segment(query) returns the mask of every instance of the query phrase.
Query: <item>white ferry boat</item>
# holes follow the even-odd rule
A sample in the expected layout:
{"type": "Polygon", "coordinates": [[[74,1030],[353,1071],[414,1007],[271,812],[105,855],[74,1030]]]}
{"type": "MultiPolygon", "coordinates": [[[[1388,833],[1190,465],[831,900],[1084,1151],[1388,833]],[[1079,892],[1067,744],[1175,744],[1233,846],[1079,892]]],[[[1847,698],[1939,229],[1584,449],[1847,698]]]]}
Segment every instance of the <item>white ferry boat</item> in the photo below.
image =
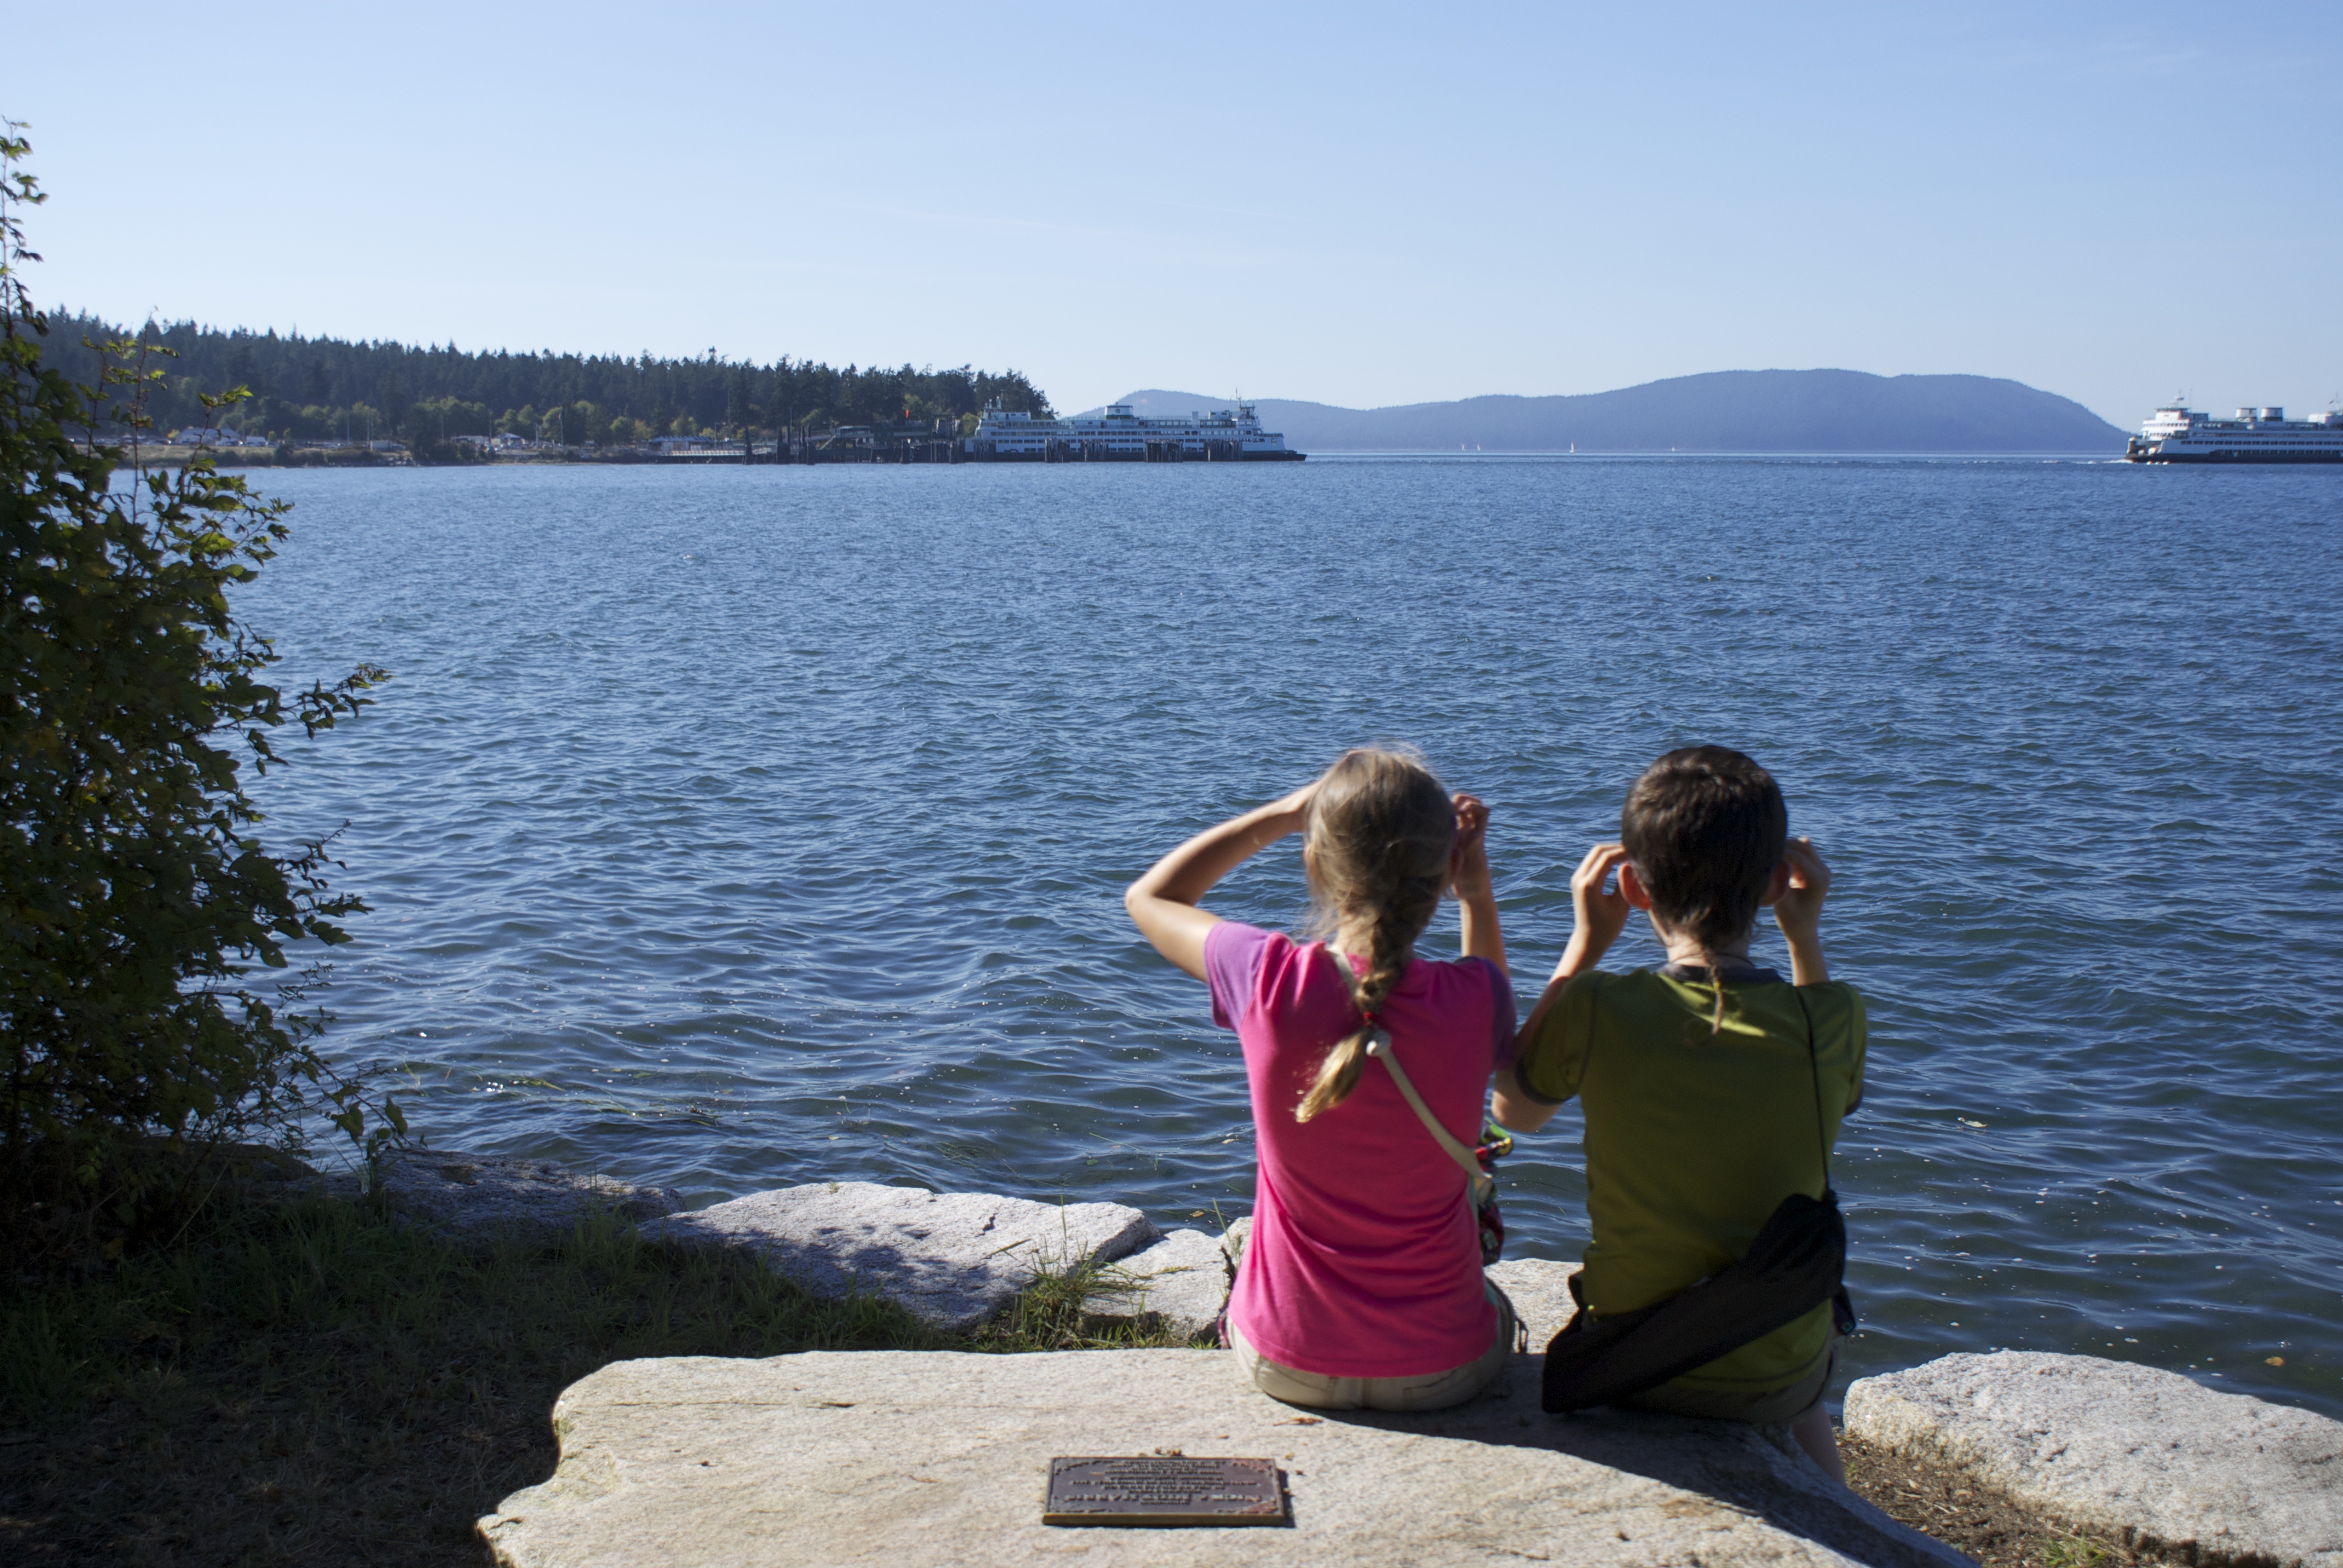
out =
{"type": "Polygon", "coordinates": [[[1233,407],[1176,417],[1138,417],[1129,405],[1110,405],[1101,414],[1052,419],[1001,409],[996,402],[982,412],[976,433],[962,439],[965,460],[1051,462],[1301,461],[1307,455],[1286,447],[1282,434],[1264,431],[1252,405],[1240,401],[1233,407]]]}
{"type": "Polygon", "coordinates": [[[2232,419],[2218,419],[2184,407],[2177,401],[2158,408],[2127,446],[2127,460],[2146,463],[2343,463],[2343,409],[2332,409],[2317,418],[2288,421],[2281,407],[2239,407],[2232,419]]]}

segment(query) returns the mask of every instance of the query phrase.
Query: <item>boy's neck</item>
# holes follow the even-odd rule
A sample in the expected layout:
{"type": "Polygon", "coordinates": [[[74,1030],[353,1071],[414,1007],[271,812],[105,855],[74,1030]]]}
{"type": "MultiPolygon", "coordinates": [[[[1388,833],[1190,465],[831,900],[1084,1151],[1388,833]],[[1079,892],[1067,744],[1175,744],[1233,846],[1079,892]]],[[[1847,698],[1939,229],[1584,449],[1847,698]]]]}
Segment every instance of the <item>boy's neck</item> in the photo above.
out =
{"type": "Polygon", "coordinates": [[[1750,949],[1752,934],[1745,934],[1736,941],[1706,948],[1694,938],[1672,930],[1655,917],[1651,918],[1654,933],[1664,948],[1668,963],[1704,969],[1709,968],[1751,967],[1750,949]]]}

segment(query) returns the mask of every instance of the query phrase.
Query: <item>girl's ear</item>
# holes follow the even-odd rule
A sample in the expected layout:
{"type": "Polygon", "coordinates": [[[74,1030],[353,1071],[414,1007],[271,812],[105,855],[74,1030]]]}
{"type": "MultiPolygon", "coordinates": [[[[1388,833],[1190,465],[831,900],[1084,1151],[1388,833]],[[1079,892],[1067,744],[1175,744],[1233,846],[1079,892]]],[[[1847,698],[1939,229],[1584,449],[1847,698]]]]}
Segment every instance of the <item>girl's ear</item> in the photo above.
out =
{"type": "Polygon", "coordinates": [[[1769,876],[1765,890],[1759,901],[1760,907],[1770,908],[1776,904],[1788,890],[1792,869],[1791,863],[1785,858],[1775,865],[1769,876]]]}
{"type": "Polygon", "coordinates": [[[1648,912],[1652,908],[1652,900],[1648,890],[1642,882],[1636,869],[1632,862],[1621,861],[1618,872],[1618,886],[1620,893],[1631,908],[1648,912]]]}

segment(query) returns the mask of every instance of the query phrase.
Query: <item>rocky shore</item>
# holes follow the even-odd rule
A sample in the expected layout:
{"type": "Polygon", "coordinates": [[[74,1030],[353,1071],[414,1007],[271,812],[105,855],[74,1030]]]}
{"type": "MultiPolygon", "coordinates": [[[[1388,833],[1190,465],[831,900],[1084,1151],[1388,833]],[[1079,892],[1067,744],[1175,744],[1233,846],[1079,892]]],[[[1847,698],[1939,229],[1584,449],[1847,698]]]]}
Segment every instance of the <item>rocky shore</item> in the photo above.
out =
{"type": "MultiPolygon", "coordinates": [[[[561,1458],[552,1479],[511,1495],[478,1526],[498,1561],[517,1568],[660,1559],[710,1563],[1011,1563],[1076,1552],[1093,1563],[1844,1562],[1901,1565],[1968,1561],[1821,1477],[1779,1432],[1612,1412],[1554,1418],[1537,1411],[1535,1351],[1568,1315],[1570,1264],[1519,1259],[1491,1271],[1519,1307],[1532,1346],[1496,1392],[1457,1410],[1418,1416],[1302,1413],[1254,1393],[1212,1349],[986,1356],[946,1352],[811,1352],[752,1361],[689,1358],[615,1362],[568,1388],[554,1412],[561,1458]],[[1158,1452],[1272,1456],[1284,1470],[1292,1515],[1282,1531],[1067,1531],[1040,1524],[1040,1467],[1053,1454],[1158,1452]]],[[[2078,1355],[1956,1354],[1850,1386],[1844,1431],[1865,1450],[1949,1476],[2091,1540],[2182,1563],[2343,1568],[2343,1422],[2212,1389],[2175,1373],[2078,1355]]],[[[674,1193],[574,1177],[558,1164],[417,1152],[386,1167],[381,1186],[394,1208],[458,1232],[566,1225],[583,1202],[618,1207],[653,1241],[742,1250],[818,1296],[880,1295],[941,1328],[966,1329],[997,1312],[1041,1271],[1081,1272],[1095,1316],[1202,1336],[1224,1302],[1240,1235],[1161,1230],[1138,1210],[848,1182],[801,1184],[686,1212],[674,1193]]]]}

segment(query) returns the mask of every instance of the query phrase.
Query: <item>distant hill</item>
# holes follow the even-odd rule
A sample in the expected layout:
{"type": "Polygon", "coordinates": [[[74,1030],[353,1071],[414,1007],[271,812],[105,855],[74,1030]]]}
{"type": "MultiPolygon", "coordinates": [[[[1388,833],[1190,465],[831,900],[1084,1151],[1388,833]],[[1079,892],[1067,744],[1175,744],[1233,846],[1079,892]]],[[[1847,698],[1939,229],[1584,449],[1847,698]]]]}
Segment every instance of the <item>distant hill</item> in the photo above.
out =
{"type": "MultiPolygon", "coordinates": [[[[1727,452],[2098,453],[2121,451],[2127,434],[2069,399],[2003,378],[1955,375],[1884,377],[1845,369],[1724,371],[1671,378],[1604,393],[1542,397],[1496,396],[1368,409],[1269,398],[1253,399],[1263,423],[1299,451],[1456,450],[1461,445],[1492,451],[1727,452]]],[[[1122,398],[1144,417],[1229,407],[1231,397],[1147,389],[1122,398]]]]}

